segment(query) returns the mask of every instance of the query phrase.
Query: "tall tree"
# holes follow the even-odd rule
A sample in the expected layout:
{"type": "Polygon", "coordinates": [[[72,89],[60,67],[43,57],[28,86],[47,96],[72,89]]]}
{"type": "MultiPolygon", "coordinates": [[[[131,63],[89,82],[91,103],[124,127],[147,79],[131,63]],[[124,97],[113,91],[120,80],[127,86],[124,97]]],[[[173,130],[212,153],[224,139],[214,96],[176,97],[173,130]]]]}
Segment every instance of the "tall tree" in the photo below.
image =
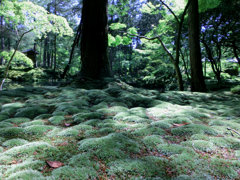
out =
{"type": "Polygon", "coordinates": [[[108,19],[107,12],[108,0],[83,0],[82,19],[82,26],[81,49],[81,63],[82,61],[81,70],[81,76],[94,79],[97,79],[110,76],[110,69],[108,57],[107,53],[108,45],[108,36],[107,23],[108,19]]]}
{"type": "Polygon", "coordinates": [[[189,40],[190,54],[191,74],[191,91],[200,92],[205,92],[206,90],[206,86],[204,80],[202,66],[201,58],[200,39],[200,28],[199,17],[198,4],[198,0],[189,0],[190,2],[188,13],[189,17],[189,40]]]}

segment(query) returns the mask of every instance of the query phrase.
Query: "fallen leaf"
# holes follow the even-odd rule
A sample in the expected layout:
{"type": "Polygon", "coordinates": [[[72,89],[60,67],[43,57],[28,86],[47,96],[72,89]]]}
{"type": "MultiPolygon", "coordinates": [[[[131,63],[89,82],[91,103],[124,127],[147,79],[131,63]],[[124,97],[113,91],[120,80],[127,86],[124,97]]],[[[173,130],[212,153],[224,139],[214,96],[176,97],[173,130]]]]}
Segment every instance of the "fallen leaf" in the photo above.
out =
{"type": "Polygon", "coordinates": [[[71,126],[71,124],[69,123],[65,123],[63,124],[67,127],[71,126]]]}
{"type": "Polygon", "coordinates": [[[64,163],[57,161],[46,161],[49,166],[53,168],[58,168],[65,165],[64,164],[64,163]]]}
{"type": "Polygon", "coordinates": [[[183,123],[181,124],[173,124],[173,127],[179,127],[184,126],[190,124],[188,123],[183,123]]]}

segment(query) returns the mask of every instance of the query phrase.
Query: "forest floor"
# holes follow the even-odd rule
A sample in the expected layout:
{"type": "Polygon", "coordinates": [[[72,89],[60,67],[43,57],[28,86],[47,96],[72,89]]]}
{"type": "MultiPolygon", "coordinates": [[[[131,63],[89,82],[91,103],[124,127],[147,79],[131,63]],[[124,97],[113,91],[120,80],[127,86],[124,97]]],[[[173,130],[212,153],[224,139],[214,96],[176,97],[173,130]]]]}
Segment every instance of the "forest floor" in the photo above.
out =
{"type": "Polygon", "coordinates": [[[198,93],[171,91],[161,93],[155,90],[149,90],[136,88],[120,82],[111,82],[106,89],[94,89],[90,90],[70,87],[29,87],[7,90],[0,92],[0,179],[6,180],[15,179],[31,180],[52,179],[62,180],[107,179],[172,179],[176,180],[199,179],[240,179],[240,95],[234,95],[227,91],[207,93],[198,93]]]}

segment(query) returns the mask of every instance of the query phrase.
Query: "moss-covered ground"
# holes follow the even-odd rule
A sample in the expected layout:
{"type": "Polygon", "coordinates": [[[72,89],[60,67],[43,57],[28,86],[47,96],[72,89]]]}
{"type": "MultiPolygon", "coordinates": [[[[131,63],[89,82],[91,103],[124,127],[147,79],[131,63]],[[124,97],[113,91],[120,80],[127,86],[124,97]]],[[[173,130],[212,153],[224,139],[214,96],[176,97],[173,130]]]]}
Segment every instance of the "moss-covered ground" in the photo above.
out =
{"type": "Polygon", "coordinates": [[[88,89],[68,87],[27,87],[0,91],[0,179],[6,180],[15,179],[31,180],[36,179],[56,180],[113,179],[165,179],[182,180],[193,179],[197,180],[208,179],[240,179],[240,121],[240,96],[227,91],[207,93],[196,93],[171,91],[163,93],[153,90],[147,90],[133,87],[120,82],[112,82],[102,89],[88,89]],[[58,163],[57,167],[51,166],[49,162],[58,163]]]}

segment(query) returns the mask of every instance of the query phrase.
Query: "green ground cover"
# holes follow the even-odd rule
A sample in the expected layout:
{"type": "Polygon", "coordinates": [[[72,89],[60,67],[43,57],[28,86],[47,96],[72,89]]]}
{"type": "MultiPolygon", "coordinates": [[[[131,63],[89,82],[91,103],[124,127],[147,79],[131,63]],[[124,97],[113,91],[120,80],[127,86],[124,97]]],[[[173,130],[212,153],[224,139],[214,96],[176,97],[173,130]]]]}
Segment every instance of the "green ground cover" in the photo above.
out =
{"type": "Polygon", "coordinates": [[[140,89],[121,83],[111,82],[105,89],[85,89],[69,87],[27,87],[0,91],[0,179],[6,180],[15,179],[22,179],[26,180],[37,179],[55,180],[62,179],[84,179],[171,179],[175,180],[188,179],[240,179],[240,136],[235,132],[240,132],[240,96],[227,91],[204,93],[197,93],[170,91],[163,93],[153,90],[140,89]],[[57,167],[50,166],[48,161],[58,163],[57,167]]]}

